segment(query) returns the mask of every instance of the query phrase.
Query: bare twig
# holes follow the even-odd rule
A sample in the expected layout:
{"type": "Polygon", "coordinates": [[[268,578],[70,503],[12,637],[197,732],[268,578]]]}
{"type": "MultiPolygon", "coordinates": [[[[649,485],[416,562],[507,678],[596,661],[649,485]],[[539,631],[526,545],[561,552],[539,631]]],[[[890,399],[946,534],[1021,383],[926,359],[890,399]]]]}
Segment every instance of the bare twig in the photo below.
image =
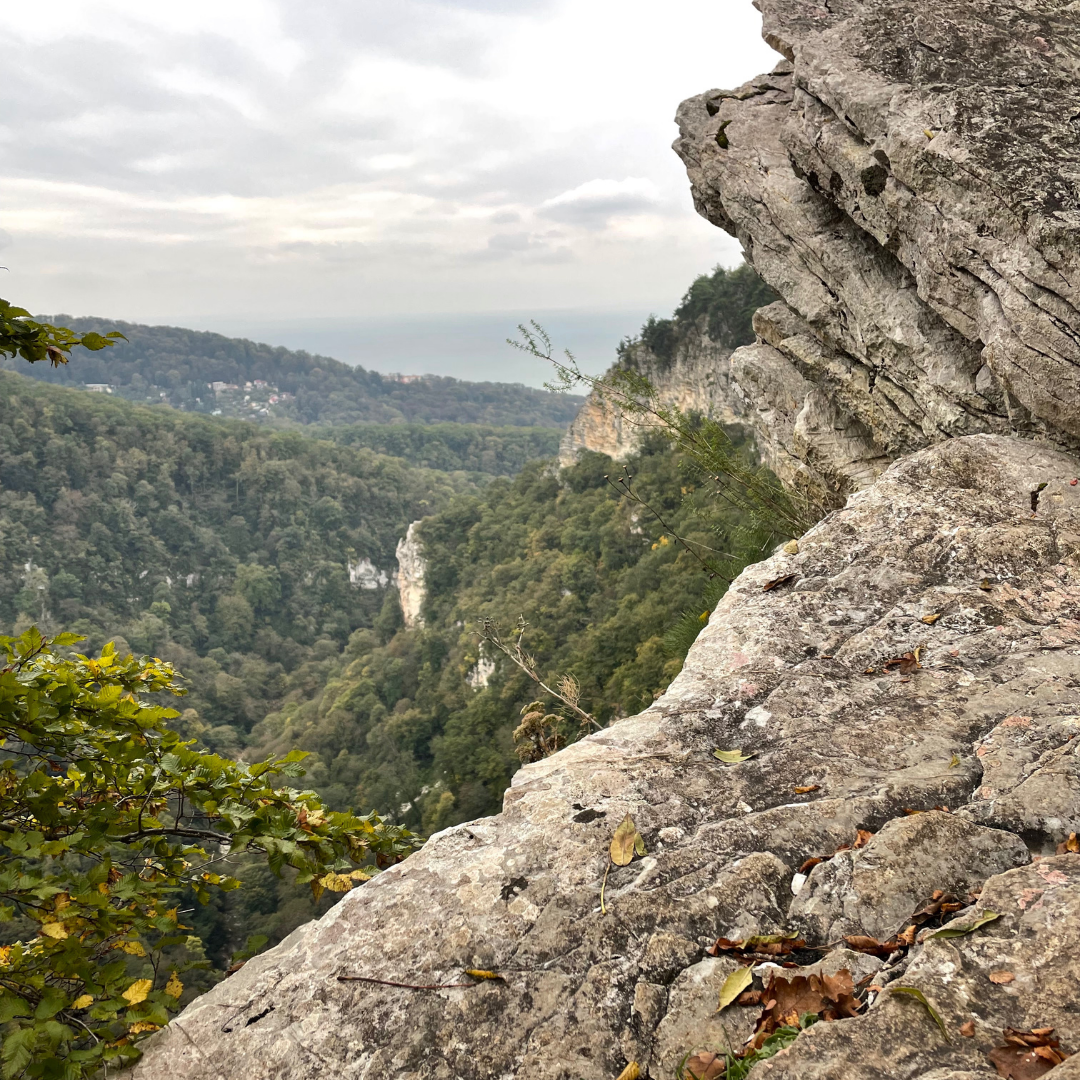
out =
{"type": "Polygon", "coordinates": [[[571,711],[585,724],[591,724],[599,730],[603,730],[603,725],[564,694],[546,684],[536,672],[536,662],[522,647],[522,642],[528,623],[519,614],[518,623],[518,635],[513,647],[503,641],[497,624],[492,619],[483,618],[476,635],[504,654],[547,694],[560,702],[571,711]]]}
{"type": "Polygon", "coordinates": [[[349,982],[353,981],[417,990],[437,990],[451,988],[465,988],[480,985],[479,982],[444,984],[413,984],[355,975],[338,975],[337,982],[349,982]]]}

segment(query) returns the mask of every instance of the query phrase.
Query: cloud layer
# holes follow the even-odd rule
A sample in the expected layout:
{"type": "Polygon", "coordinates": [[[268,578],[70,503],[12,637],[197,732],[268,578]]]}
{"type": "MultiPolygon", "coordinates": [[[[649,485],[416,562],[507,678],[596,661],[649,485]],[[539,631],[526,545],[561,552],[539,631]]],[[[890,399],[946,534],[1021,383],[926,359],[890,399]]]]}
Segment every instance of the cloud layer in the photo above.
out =
{"type": "Polygon", "coordinates": [[[736,246],[693,214],[682,169],[669,148],[678,100],[712,86],[737,84],[773,62],[749,0],[519,0],[513,5],[491,0],[304,0],[162,0],[8,0],[0,14],[7,45],[0,81],[0,243],[4,248],[4,294],[36,309],[196,323],[201,316],[298,317],[537,308],[670,306],[695,273],[737,258],[736,246]]]}

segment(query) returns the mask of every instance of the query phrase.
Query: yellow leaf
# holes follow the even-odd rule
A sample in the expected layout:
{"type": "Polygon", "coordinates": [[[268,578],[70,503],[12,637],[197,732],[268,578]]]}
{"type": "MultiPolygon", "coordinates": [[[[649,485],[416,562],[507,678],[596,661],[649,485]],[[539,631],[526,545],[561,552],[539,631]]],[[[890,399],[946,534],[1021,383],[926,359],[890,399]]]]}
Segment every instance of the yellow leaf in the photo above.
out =
{"type": "Polygon", "coordinates": [[[714,757],[726,764],[737,764],[751,759],[756,755],[752,753],[745,755],[741,749],[731,750],[718,750],[714,750],[714,757]]]}
{"type": "Polygon", "coordinates": [[[622,866],[628,865],[632,860],[637,846],[643,843],[633,820],[627,813],[623,820],[616,829],[610,845],[610,858],[615,865],[622,866]]]}
{"type": "Polygon", "coordinates": [[[369,870],[363,869],[355,869],[348,876],[356,881],[363,882],[371,879],[373,873],[369,870]]]}
{"type": "Polygon", "coordinates": [[[753,977],[752,967],[746,966],[737,969],[728,975],[720,990],[717,1012],[721,1011],[734,1002],[738,996],[751,984],[753,977]]]}
{"type": "Polygon", "coordinates": [[[107,882],[102,882],[98,884],[98,892],[103,895],[108,895],[109,891],[109,886],[107,882]]]}
{"type": "Polygon", "coordinates": [[[922,617],[921,620],[924,624],[933,625],[941,616],[940,612],[922,617]]]}
{"type": "Polygon", "coordinates": [[[51,938],[58,940],[66,939],[69,935],[63,922],[49,922],[43,924],[41,928],[43,934],[51,938]]]}
{"type": "Polygon", "coordinates": [[[0,967],[8,966],[10,962],[11,946],[2,946],[0,949],[0,967]]]}
{"type": "Polygon", "coordinates": [[[482,969],[466,969],[465,974],[473,978],[480,980],[495,980],[504,981],[503,976],[496,972],[482,969]]]}
{"type": "Polygon", "coordinates": [[[630,1062],[626,1067],[619,1075],[617,1080],[639,1080],[640,1076],[640,1068],[636,1062],[630,1062]]]}
{"type": "Polygon", "coordinates": [[[141,979],[134,982],[120,995],[133,1006],[145,1001],[153,985],[151,979],[141,979]]]}
{"type": "Polygon", "coordinates": [[[139,1021],[131,1026],[128,1030],[128,1035],[155,1031],[160,1029],[160,1025],[145,1021],[139,1021]]]}
{"type": "Polygon", "coordinates": [[[960,763],[959,757],[955,754],[953,754],[950,760],[949,767],[951,769],[957,767],[960,763]]]}
{"type": "Polygon", "coordinates": [[[319,884],[325,888],[335,892],[345,892],[351,890],[353,886],[353,879],[348,875],[343,875],[330,872],[318,880],[319,884]]]}
{"type": "Polygon", "coordinates": [[[799,545],[797,540],[793,539],[784,545],[783,549],[786,554],[793,555],[798,554],[799,550],[799,545]]]}
{"type": "Polygon", "coordinates": [[[127,941],[118,943],[118,947],[127,954],[139,957],[145,957],[146,953],[142,944],[137,941],[127,941]]]}
{"type": "Polygon", "coordinates": [[[72,1004],[72,1008],[77,1009],[82,1009],[86,1008],[94,1002],[94,996],[87,994],[83,994],[74,1000],[72,1004]]]}
{"type": "Polygon", "coordinates": [[[184,989],[183,984],[174,970],[170,976],[165,988],[165,993],[175,999],[179,999],[184,989]]]}

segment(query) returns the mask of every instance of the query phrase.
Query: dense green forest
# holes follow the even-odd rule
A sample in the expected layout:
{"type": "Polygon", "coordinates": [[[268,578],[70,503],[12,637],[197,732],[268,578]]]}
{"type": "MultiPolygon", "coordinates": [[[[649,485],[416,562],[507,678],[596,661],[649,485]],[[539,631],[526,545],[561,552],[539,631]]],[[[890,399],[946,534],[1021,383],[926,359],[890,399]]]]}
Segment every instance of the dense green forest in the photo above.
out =
{"type": "Polygon", "coordinates": [[[467,382],[446,377],[428,377],[408,383],[332,359],[202,331],[59,315],[52,319],[82,333],[120,330],[127,338],[101,353],[79,353],[77,362],[54,369],[42,363],[29,368],[21,359],[0,359],[0,366],[58,385],[80,388],[90,385],[108,386],[116,396],[143,403],[163,403],[186,411],[305,424],[351,424],[359,422],[459,423],[562,428],[570,422],[582,399],[515,384],[467,382]]]}
{"type": "Polygon", "coordinates": [[[245,732],[280,698],[286,675],[339,651],[355,628],[372,625],[386,599],[386,589],[349,578],[366,559],[376,571],[392,569],[396,544],[409,522],[440,507],[453,493],[476,486],[467,474],[423,470],[374,452],[237,422],[192,417],[170,409],[149,409],[95,394],[61,389],[8,372],[0,375],[0,625],[35,623],[49,630],[60,626],[86,635],[92,648],[114,637],[120,647],[167,657],[179,666],[190,683],[185,724],[216,750],[232,754],[243,748],[245,732]]]}
{"type": "MultiPolygon", "coordinates": [[[[587,452],[575,466],[559,471],[551,460],[558,431],[451,424],[359,424],[286,430],[144,406],[0,371],[0,634],[35,623],[87,635],[87,651],[107,641],[174,662],[188,680],[177,729],[215,751],[249,760],[298,747],[309,751],[307,782],[335,808],[373,809],[424,833],[494,811],[518,765],[512,734],[535,690],[524,674],[477,639],[476,628],[487,617],[509,632],[520,615],[529,623],[525,644],[546,677],[575,676],[583,705],[602,723],[640,710],[667,686],[722,588],[675,539],[675,533],[723,550],[745,544],[738,513],[704,512],[709,494],[661,438],[648,443],[628,465],[637,492],[667,524],[604,479],[616,470],[609,458],[587,452]],[[396,542],[416,519],[427,567],[424,627],[405,630],[396,591],[381,573],[393,570],[396,542]]],[[[238,869],[246,888],[196,908],[191,918],[219,967],[253,933],[277,940],[322,907],[251,859],[238,869]]],[[[763,296],[759,280],[744,271],[719,271],[696,281],[666,330],[668,346],[716,319],[731,346],[750,339],[747,305],[763,296]]],[[[632,344],[643,343],[661,321],[651,319],[632,344]]]]}
{"type": "Polygon", "coordinates": [[[350,446],[363,446],[382,454],[398,457],[418,466],[446,471],[460,470],[494,476],[511,476],[519,472],[531,460],[555,456],[562,434],[562,430],[546,427],[494,427],[483,425],[441,423],[440,424],[359,424],[317,428],[311,434],[350,446]]]}

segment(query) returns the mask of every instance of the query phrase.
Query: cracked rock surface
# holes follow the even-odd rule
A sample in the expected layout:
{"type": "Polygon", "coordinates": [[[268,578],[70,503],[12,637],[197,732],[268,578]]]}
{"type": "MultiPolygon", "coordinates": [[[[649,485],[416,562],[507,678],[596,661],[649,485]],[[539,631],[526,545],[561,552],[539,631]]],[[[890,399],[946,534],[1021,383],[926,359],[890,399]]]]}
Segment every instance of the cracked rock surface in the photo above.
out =
{"type": "Polygon", "coordinates": [[[934,5],[918,0],[760,0],[766,40],[786,58],[775,70],[731,91],[712,90],[682,103],[675,149],[686,163],[698,212],[739,238],[752,264],[783,299],[755,316],[759,343],[733,354],[731,376],[757,411],[751,419],[776,471],[834,498],[864,485],[899,456],[942,439],[978,432],[1015,433],[1075,449],[1080,443],[1080,123],[1080,18],[1069,0],[960,0],[934,5]],[[797,407],[775,416],[767,384],[795,387],[805,379],[797,407]]]}
{"type": "MultiPolygon", "coordinates": [[[[712,940],[799,928],[821,934],[888,931],[931,888],[982,890],[976,909],[1002,915],[970,935],[916,946],[902,981],[925,992],[952,1033],[947,1043],[917,1001],[886,991],[858,1018],[815,1026],[754,1074],[805,1078],[906,1077],[941,1080],[988,1076],[986,1053],[1005,1027],[1055,1026],[1066,1050],[1080,1050],[1080,856],[1053,854],[1080,814],[1080,489],[1078,460],[1022,439],[977,435],[944,442],[904,458],[800,539],[797,555],[779,554],[745,571],[721,601],[668,693],[646,710],[517,773],[500,815],[443,831],[420,852],[350,893],[329,912],[198,999],[148,1046],[135,1080],[489,1080],[612,1080],[632,1060],[647,1077],[670,1079],[682,1053],[718,1043],[714,997],[732,961],[703,954],[712,940]],[[644,836],[647,855],[610,871],[600,905],[610,835],[628,812],[644,836]],[[506,981],[428,992],[336,980],[343,973],[421,984],[462,982],[466,966],[499,970],[506,981]],[[814,869],[795,897],[791,885],[798,866],[854,840],[857,828],[877,833],[867,846],[814,869]],[[887,661],[917,648],[922,666],[903,675],[887,661]],[[712,755],[718,747],[757,755],[728,767],[712,755]],[[989,982],[989,971],[1015,973],[1008,986],[989,982]],[[789,573],[793,581],[765,593],[764,584],[789,573]],[[972,1039],[955,1034],[968,1018],[977,1024],[972,1039]],[[1035,514],[1030,493],[1044,482],[1035,514]]],[[[733,1039],[750,1031],[756,1010],[733,1005],[723,1016],[733,1039]]]]}

